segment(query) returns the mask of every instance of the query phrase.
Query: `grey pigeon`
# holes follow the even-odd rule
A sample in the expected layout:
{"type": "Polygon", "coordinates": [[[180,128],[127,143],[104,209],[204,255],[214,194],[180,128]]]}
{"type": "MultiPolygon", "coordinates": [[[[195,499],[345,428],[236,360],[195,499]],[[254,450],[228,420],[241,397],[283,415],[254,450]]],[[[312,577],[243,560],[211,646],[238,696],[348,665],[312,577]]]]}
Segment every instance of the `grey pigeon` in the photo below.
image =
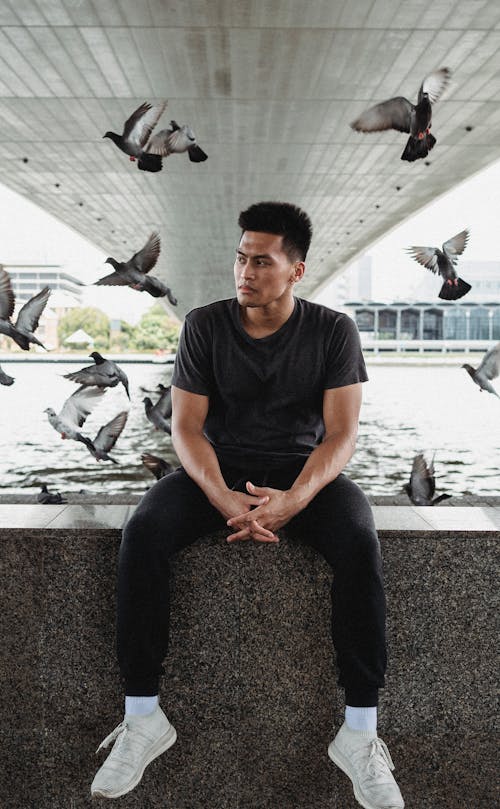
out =
{"type": "Polygon", "coordinates": [[[5,386],[9,386],[13,384],[15,380],[14,378],[5,373],[1,367],[0,365],[0,384],[5,386]]]}
{"type": "Polygon", "coordinates": [[[141,460],[143,464],[154,476],[158,480],[173,471],[174,467],[169,463],[160,457],[147,453],[143,453],[141,456],[141,460]]]}
{"type": "Polygon", "coordinates": [[[419,506],[432,506],[443,500],[452,497],[446,493],[444,493],[433,499],[435,491],[434,462],[434,458],[428,466],[422,453],[421,453],[416,455],[413,461],[409,484],[404,484],[404,488],[412,503],[419,506]]]}
{"type": "Polygon", "coordinates": [[[148,396],[143,399],[146,416],[150,422],[154,425],[155,429],[160,429],[171,435],[171,429],[170,420],[172,413],[171,386],[165,388],[157,402],[153,405],[152,401],[148,396]]]}
{"type": "Polygon", "coordinates": [[[426,157],[437,141],[430,133],[432,121],[432,106],[441,96],[449,81],[452,72],[447,68],[441,68],[425,78],[420,87],[418,94],[418,99],[415,105],[403,96],[395,97],[375,105],[362,113],[351,125],[354,130],[364,132],[372,132],[393,129],[411,134],[400,159],[411,162],[426,157]]]}
{"type": "Polygon", "coordinates": [[[128,286],[136,290],[149,292],[153,297],[160,297],[166,295],[168,290],[159,279],[147,275],[157,262],[160,252],[160,238],[158,233],[153,232],[142,249],[136,253],[126,262],[117,262],[113,257],[108,257],[105,263],[109,263],[114,268],[114,272],[98,280],[94,285],[128,286]]]}
{"type": "Polygon", "coordinates": [[[23,350],[29,350],[30,342],[45,348],[34,334],[38,326],[40,317],[47,303],[50,293],[49,287],[44,287],[40,292],[25,303],[19,312],[15,324],[10,321],[15,307],[15,299],[9,274],[0,266],[0,332],[12,338],[23,350]]]}
{"type": "Polygon", "coordinates": [[[471,289],[471,285],[459,277],[455,269],[456,262],[466,247],[469,236],[469,231],[465,229],[444,243],[441,251],[438,247],[416,246],[409,247],[408,251],[416,261],[434,273],[441,275],[444,282],[437,297],[446,300],[455,300],[461,298],[471,289]]]}
{"type": "Polygon", "coordinates": [[[70,439],[84,443],[90,450],[94,449],[93,442],[79,431],[93,408],[101,399],[105,393],[105,389],[94,387],[82,387],[77,389],[65,402],[59,414],[49,407],[43,411],[48,414],[48,421],[54,429],[61,434],[61,438],[66,439],[70,439]]]}
{"type": "Polygon", "coordinates": [[[484,390],[491,393],[500,398],[499,395],[493,386],[490,380],[497,378],[500,372],[500,341],[486,353],[477,369],[469,364],[463,364],[462,367],[465,368],[473,380],[479,386],[480,391],[484,390]]]}
{"type": "Polygon", "coordinates": [[[196,137],[190,126],[186,125],[179,125],[176,121],[171,120],[169,127],[160,131],[152,137],[147,146],[147,150],[148,154],[164,157],[174,153],[182,153],[187,152],[190,161],[198,163],[206,161],[208,156],[199,146],[196,141],[196,137]]]}
{"type": "Polygon", "coordinates": [[[94,351],[89,356],[94,359],[95,365],[86,367],[74,372],[62,376],[83,386],[96,386],[102,388],[117,386],[121,382],[125,389],[127,396],[130,401],[128,378],[121,368],[114,362],[106,359],[98,352],[94,351]]]}
{"type": "Polygon", "coordinates": [[[88,447],[92,455],[98,460],[109,460],[115,464],[119,463],[107,453],[114,447],[117,440],[124,428],[128,417],[128,411],[122,411],[110,421],[100,428],[93,442],[93,447],[88,447]]]}
{"type": "Polygon", "coordinates": [[[121,151],[128,155],[131,161],[138,160],[138,168],[151,172],[159,172],[163,166],[161,156],[155,154],[151,155],[147,153],[147,145],[153,130],[168,104],[166,100],[153,105],[147,102],[140,105],[130,116],[126,121],[121,135],[108,130],[103,136],[112,140],[121,151]]]}
{"type": "Polygon", "coordinates": [[[41,489],[37,496],[38,502],[42,504],[60,504],[68,502],[63,498],[59,492],[49,492],[46,484],[42,484],[41,489]]]}

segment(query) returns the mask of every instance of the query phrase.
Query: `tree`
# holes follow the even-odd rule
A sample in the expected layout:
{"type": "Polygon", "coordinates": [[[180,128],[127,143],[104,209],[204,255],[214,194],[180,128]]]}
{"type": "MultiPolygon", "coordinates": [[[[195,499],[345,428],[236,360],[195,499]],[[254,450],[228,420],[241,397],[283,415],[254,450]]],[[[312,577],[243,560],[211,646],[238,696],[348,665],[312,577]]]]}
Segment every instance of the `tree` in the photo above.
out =
{"type": "Polygon", "coordinates": [[[143,315],[133,334],[129,347],[140,351],[145,350],[153,351],[158,350],[173,352],[177,350],[180,328],[180,324],[173,318],[169,315],[160,303],[157,303],[143,315]]]}
{"type": "Polygon", "coordinates": [[[77,330],[81,328],[91,336],[94,340],[94,347],[98,350],[106,350],[109,346],[109,330],[110,322],[108,316],[100,310],[94,307],[85,307],[83,308],[74,308],[61,318],[58,328],[58,336],[61,347],[64,346],[64,341],[77,330]]]}

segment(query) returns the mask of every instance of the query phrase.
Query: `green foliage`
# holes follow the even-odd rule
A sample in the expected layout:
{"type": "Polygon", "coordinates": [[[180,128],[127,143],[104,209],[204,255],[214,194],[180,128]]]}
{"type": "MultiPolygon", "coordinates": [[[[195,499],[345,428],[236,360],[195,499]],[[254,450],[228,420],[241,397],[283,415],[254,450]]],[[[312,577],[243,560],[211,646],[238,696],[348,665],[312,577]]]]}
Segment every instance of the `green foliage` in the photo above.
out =
{"type": "Polygon", "coordinates": [[[180,329],[180,325],[177,321],[170,317],[166,311],[160,303],[157,303],[144,314],[131,337],[130,346],[131,350],[136,350],[140,351],[147,350],[151,351],[162,350],[169,352],[175,352],[177,348],[180,329]]]}
{"type": "MultiPolygon", "coordinates": [[[[180,328],[180,324],[167,314],[161,303],[156,303],[144,314],[135,328],[125,321],[121,321],[119,332],[113,332],[110,336],[110,318],[100,310],[94,307],[78,308],[72,310],[61,319],[58,330],[60,347],[69,348],[68,344],[64,344],[65,339],[79,329],[84,329],[94,340],[94,348],[99,351],[105,351],[110,350],[114,352],[156,351],[160,350],[172,353],[177,350],[180,328]]],[[[70,347],[80,350],[87,349],[87,345],[78,345],[74,344],[70,347]]]]}
{"type": "MultiPolygon", "coordinates": [[[[89,334],[94,340],[94,347],[98,350],[106,350],[109,346],[109,331],[110,321],[107,315],[100,310],[94,307],[86,307],[82,308],[76,308],[71,310],[61,318],[58,328],[59,343],[63,348],[65,339],[80,328],[89,334]]],[[[84,349],[88,346],[82,346],[84,349]]],[[[76,344],[74,347],[79,348],[76,344]]]]}

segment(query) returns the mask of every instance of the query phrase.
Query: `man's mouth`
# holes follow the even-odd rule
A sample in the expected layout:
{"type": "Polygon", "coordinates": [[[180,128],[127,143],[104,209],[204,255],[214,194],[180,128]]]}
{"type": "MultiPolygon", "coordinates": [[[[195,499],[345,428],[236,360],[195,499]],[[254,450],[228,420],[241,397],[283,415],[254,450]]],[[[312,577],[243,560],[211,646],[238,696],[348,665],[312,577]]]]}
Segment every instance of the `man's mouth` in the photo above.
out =
{"type": "Polygon", "coordinates": [[[240,292],[247,293],[251,292],[255,292],[255,290],[249,286],[247,285],[240,285],[238,288],[240,292]]]}

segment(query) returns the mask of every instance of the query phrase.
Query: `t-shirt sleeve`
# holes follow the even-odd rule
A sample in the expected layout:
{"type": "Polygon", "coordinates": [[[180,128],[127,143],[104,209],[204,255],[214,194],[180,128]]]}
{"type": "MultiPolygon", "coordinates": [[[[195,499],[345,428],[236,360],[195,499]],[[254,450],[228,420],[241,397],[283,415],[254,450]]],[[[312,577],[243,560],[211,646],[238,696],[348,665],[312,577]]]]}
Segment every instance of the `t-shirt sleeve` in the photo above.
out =
{"type": "Polygon", "coordinates": [[[368,377],[361,347],[359,332],[355,322],[348,315],[342,314],[334,325],[330,342],[327,351],[325,381],[325,389],[336,388],[367,381],[368,377]]]}
{"type": "Polygon", "coordinates": [[[211,353],[211,340],[207,329],[202,326],[195,318],[188,314],[185,320],[181,331],[172,378],[173,385],[189,392],[209,396],[211,389],[210,368],[212,368],[211,353]]]}

